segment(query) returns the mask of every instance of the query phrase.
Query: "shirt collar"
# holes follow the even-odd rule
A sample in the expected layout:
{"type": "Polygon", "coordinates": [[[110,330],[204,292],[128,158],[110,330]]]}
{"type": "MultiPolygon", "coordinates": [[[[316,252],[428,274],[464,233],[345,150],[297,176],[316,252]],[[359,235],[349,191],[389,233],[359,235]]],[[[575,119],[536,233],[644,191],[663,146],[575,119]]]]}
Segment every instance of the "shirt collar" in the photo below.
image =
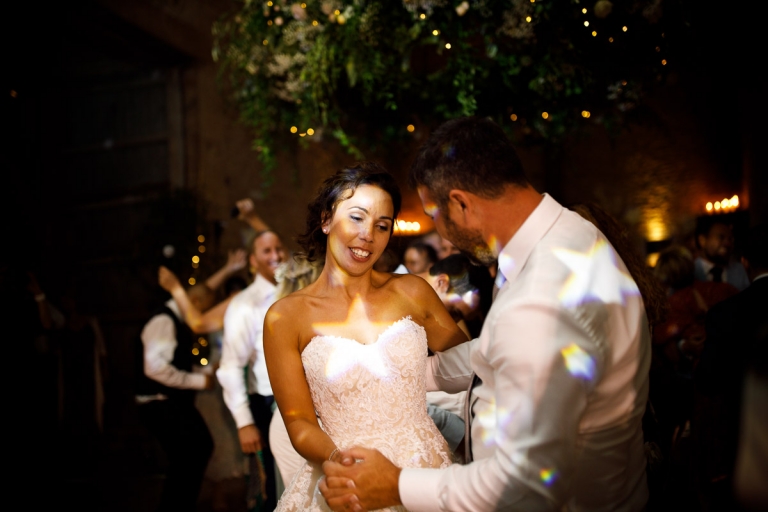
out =
{"type": "Polygon", "coordinates": [[[703,257],[699,257],[700,264],[704,274],[707,275],[711,269],[716,265],[703,257]]]}
{"type": "Polygon", "coordinates": [[[544,192],[542,200],[504,247],[499,255],[498,260],[499,273],[503,275],[505,281],[510,281],[516,278],[536,245],[559,217],[564,208],[548,194],[544,192]]]}
{"type": "Polygon", "coordinates": [[[253,281],[252,286],[255,288],[260,288],[264,289],[269,290],[270,293],[274,293],[277,289],[276,285],[271,282],[264,277],[259,273],[257,272],[253,281]]]}

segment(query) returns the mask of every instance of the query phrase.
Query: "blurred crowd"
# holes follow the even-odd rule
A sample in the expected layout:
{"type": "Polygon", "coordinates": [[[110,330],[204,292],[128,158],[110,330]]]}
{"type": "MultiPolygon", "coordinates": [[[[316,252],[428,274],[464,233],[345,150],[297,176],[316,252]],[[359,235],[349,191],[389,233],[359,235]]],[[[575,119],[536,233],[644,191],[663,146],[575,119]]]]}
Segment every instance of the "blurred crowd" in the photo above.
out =
{"type": "MultiPolygon", "coordinates": [[[[753,227],[742,241],[734,239],[734,225],[724,216],[711,215],[699,218],[691,244],[674,243],[660,251],[654,267],[633,247],[623,225],[594,204],[580,204],[570,207],[601,229],[624,261],[641,292],[651,326],[653,345],[649,400],[644,421],[651,510],[681,507],[685,510],[757,510],[766,503],[761,477],[766,475],[766,325],[768,274],[766,226],[753,227]]],[[[169,459],[164,494],[169,509],[179,505],[179,496],[186,496],[188,510],[193,509],[204,480],[220,490],[214,499],[214,510],[228,510],[223,491],[232,479],[247,481],[245,507],[256,511],[285,486],[296,456],[279,447],[280,425],[258,424],[247,438],[233,398],[228,399],[221,376],[223,333],[229,306],[262,276],[287,294],[310,282],[318,269],[297,266],[277,237],[268,244],[261,235],[270,229],[249,198],[237,202],[237,219],[251,230],[253,242],[229,250],[225,265],[203,282],[183,287],[171,270],[160,268],[157,284],[170,294],[147,322],[138,338],[136,399],[143,424],[158,438],[169,459]],[[179,395],[183,414],[175,416],[166,410],[179,395]],[[140,386],[144,377],[161,386],[140,386]],[[270,451],[269,431],[276,443],[270,451]]],[[[104,430],[105,381],[109,378],[106,345],[97,318],[80,312],[74,283],[52,299],[31,270],[6,266],[3,273],[4,287],[21,298],[10,312],[25,326],[29,353],[48,381],[29,384],[51,403],[41,403],[32,422],[58,425],[72,443],[67,452],[85,464],[97,457],[98,441],[104,430]]],[[[427,281],[469,339],[478,337],[494,296],[497,267],[475,264],[435,231],[409,238],[404,247],[390,246],[374,266],[377,271],[416,274],[427,281]]],[[[462,398],[437,392],[428,397],[431,415],[460,459],[463,431],[462,398]]],[[[268,400],[263,406],[275,410],[268,400]]]]}

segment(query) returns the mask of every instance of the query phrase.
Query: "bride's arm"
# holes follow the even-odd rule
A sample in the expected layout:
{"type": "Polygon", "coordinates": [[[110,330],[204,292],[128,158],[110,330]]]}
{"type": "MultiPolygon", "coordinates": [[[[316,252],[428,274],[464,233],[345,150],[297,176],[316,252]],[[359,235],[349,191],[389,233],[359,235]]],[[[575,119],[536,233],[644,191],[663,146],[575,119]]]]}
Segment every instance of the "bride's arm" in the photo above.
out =
{"type": "Polygon", "coordinates": [[[320,427],[315,412],[315,408],[306,379],[299,349],[299,326],[303,311],[294,296],[276,302],[267,312],[264,324],[264,353],[273,393],[294,449],[307,460],[318,465],[331,458],[336,462],[339,458],[338,448],[331,439],[320,427]]]}
{"type": "Polygon", "coordinates": [[[444,351],[469,340],[469,336],[460,327],[451,315],[433,288],[423,278],[416,276],[403,276],[402,281],[404,285],[403,289],[412,302],[414,307],[421,309],[424,320],[423,326],[426,330],[428,347],[434,352],[444,351]]]}

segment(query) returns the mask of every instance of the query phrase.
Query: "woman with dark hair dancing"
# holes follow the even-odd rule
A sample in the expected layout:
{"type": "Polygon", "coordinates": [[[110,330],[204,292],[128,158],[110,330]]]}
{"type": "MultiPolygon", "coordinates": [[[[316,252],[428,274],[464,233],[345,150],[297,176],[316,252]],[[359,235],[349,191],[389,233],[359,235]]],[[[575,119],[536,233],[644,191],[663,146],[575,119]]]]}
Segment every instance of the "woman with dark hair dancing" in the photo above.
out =
{"type": "Polygon", "coordinates": [[[375,447],[402,467],[445,467],[453,463],[452,452],[426,411],[426,371],[428,348],[437,352],[468,341],[429,284],[418,276],[374,271],[373,265],[386,249],[402,201],[394,178],[376,163],[362,163],[340,171],[324,181],[309,208],[305,233],[299,239],[309,259],[326,258],[321,274],[315,282],[275,303],[266,314],[264,337],[265,357],[274,394],[294,448],[308,461],[282,494],[277,511],[329,510],[317,487],[323,461],[339,459],[339,450],[355,445],[375,447]]]}

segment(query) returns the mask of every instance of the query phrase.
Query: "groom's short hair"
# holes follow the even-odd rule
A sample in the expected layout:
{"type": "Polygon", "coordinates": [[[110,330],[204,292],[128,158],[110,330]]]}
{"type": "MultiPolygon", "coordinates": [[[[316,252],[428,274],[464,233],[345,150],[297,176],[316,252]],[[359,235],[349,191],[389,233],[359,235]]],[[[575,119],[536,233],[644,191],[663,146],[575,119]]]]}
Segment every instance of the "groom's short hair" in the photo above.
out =
{"type": "Polygon", "coordinates": [[[501,127],[487,118],[472,116],[447,121],[435,130],[420,150],[410,169],[409,183],[412,188],[423,186],[430,190],[434,200],[442,207],[447,201],[451,189],[461,189],[485,198],[498,197],[507,185],[526,187],[529,183],[521,162],[511,142],[501,127]]]}

